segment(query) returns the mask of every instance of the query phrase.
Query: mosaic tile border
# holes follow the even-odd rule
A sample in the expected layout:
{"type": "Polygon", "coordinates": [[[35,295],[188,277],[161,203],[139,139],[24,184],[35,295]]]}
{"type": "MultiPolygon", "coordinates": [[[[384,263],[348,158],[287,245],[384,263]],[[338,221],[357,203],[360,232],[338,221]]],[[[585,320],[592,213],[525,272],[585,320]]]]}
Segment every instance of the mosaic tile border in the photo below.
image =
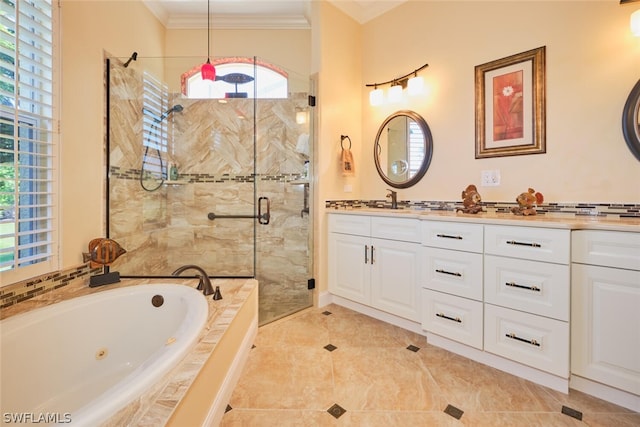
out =
{"type": "MultiPolygon", "coordinates": [[[[562,214],[580,216],[590,216],[620,218],[640,218],[640,204],[629,204],[577,202],[578,203],[554,203],[542,204],[537,207],[538,214],[562,214]]],[[[453,211],[464,206],[461,201],[398,201],[398,206],[402,208],[429,211],[453,211]]],[[[391,208],[391,203],[387,200],[327,200],[324,207],[328,209],[351,208],[391,208]]],[[[511,213],[511,208],[518,205],[514,202],[483,202],[482,205],[488,213],[511,213]]]]}
{"type": "Polygon", "coordinates": [[[90,275],[101,273],[102,268],[90,268],[88,263],[78,267],[67,269],[38,276],[0,288],[0,309],[3,309],[36,296],[44,294],[68,285],[74,280],[83,279],[88,279],[90,275]]]}
{"type": "MultiPolygon", "coordinates": [[[[287,182],[300,180],[304,179],[301,173],[279,174],[272,175],[264,174],[235,175],[229,174],[214,175],[205,173],[185,173],[178,176],[178,180],[187,183],[253,183],[257,177],[260,181],[283,182],[287,182]]],[[[114,165],[110,169],[110,179],[140,180],[140,169],[122,169],[114,165]]]]}

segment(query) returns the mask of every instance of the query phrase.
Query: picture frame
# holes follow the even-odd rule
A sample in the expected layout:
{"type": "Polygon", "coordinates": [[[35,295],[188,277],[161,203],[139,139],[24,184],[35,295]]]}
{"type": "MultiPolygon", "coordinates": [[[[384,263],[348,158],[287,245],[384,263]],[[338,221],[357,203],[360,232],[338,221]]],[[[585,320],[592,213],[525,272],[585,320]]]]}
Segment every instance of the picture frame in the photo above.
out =
{"type": "Polygon", "coordinates": [[[476,136],[475,159],[495,157],[546,153],[546,87],[545,66],[546,46],[534,49],[479,65],[475,67],[475,130],[476,136]]]}

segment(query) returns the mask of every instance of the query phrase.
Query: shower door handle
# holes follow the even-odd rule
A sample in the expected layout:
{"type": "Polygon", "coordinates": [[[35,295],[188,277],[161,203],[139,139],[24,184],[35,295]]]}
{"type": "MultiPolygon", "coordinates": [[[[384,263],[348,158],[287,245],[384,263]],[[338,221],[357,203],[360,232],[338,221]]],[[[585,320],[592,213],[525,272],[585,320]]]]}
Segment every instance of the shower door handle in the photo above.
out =
{"type": "Polygon", "coordinates": [[[258,222],[263,225],[268,225],[270,221],[270,199],[267,197],[260,197],[258,200],[258,222]],[[263,201],[266,201],[266,211],[264,214],[262,211],[263,201]]]}
{"type": "Polygon", "coordinates": [[[210,220],[225,218],[231,218],[240,219],[244,218],[251,219],[257,219],[260,224],[264,225],[268,225],[270,221],[270,202],[269,198],[265,197],[260,197],[258,200],[258,215],[218,215],[213,212],[208,213],[207,217],[210,220]],[[263,202],[266,201],[266,210],[267,211],[263,212],[263,202]]]}

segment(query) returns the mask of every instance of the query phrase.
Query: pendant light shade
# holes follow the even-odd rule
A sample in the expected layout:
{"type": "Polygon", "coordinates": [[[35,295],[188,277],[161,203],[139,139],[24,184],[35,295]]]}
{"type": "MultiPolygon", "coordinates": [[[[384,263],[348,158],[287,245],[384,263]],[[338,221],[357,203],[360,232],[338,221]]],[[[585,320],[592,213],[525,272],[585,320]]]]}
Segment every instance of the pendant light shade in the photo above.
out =
{"type": "Polygon", "coordinates": [[[215,81],[216,73],[215,67],[210,63],[210,59],[208,58],[206,63],[202,65],[201,70],[201,75],[203,80],[206,80],[215,81]]]}
{"type": "Polygon", "coordinates": [[[207,17],[207,62],[201,66],[201,75],[203,80],[215,81],[216,73],[215,67],[211,64],[210,59],[210,1],[208,0],[207,17]]]}

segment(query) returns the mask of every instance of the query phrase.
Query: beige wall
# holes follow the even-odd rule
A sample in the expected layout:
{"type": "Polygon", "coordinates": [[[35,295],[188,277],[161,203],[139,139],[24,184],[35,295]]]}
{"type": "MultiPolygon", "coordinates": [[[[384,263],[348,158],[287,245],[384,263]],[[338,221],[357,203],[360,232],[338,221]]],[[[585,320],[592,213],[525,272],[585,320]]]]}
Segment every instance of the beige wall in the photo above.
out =
{"type": "Polygon", "coordinates": [[[500,169],[502,184],[498,187],[478,187],[485,201],[513,201],[516,195],[530,187],[543,193],[547,202],[640,202],[640,163],[633,156],[624,141],[621,128],[622,108],[631,89],[640,77],[640,38],[633,38],[629,30],[629,14],[638,7],[620,6],[617,0],[601,1],[515,1],[509,2],[411,1],[363,26],[362,141],[365,156],[360,158],[359,197],[366,198],[384,198],[385,184],[377,175],[372,159],[371,147],[380,123],[392,111],[404,108],[417,111],[427,120],[434,138],[433,160],[425,177],[414,188],[398,192],[401,199],[458,200],[462,189],[471,183],[479,184],[481,169],[500,169]],[[475,160],[474,99],[474,66],[535,48],[546,45],[547,154],[484,159],[475,160]],[[388,80],[416,69],[427,62],[430,67],[421,73],[432,90],[429,98],[390,107],[369,107],[364,83],[388,80]]]}
{"type": "MultiPolygon", "coordinates": [[[[427,119],[434,137],[434,157],[427,175],[414,188],[400,191],[401,200],[457,200],[463,187],[478,180],[482,169],[501,169],[503,185],[496,188],[480,188],[484,200],[509,201],[530,186],[543,193],[547,201],[640,202],[640,165],[630,153],[623,140],[620,125],[622,106],[640,71],[640,39],[632,38],[627,27],[631,6],[620,6],[617,0],[598,1],[508,2],[434,2],[412,1],[362,26],[325,2],[313,2],[313,29],[303,37],[291,32],[215,31],[212,36],[212,56],[256,55],[304,75],[307,70],[318,75],[317,87],[318,103],[315,177],[316,235],[316,275],[321,290],[325,289],[326,249],[323,205],[326,199],[384,198],[386,186],[376,173],[372,158],[372,144],[380,122],[394,110],[404,108],[415,110],[427,119]],[[540,155],[474,160],[474,66],[543,45],[547,46],[547,153],[540,155]],[[386,80],[415,69],[427,61],[431,66],[422,73],[432,90],[430,98],[393,107],[369,107],[367,83],[386,80]],[[357,173],[355,178],[343,178],[339,172],[340,134],[351,136],[357,173]],[[343,192],[345,184],[352,186],[353,193],[343,192]],[[313,55],[305,47],[312,45],[313,55]]],[[[126,58],[135,50],[142,56],[194,56],[207,49],[199,31],[165,30],[139,1],[63,1],[62,203],[62,267],[78,264],[89,240],[103,234],[104,116],[103,51],[126,58]]]]}
{"type": "Polygon", "coordinates": [[[105,213],[104,200],[105,160],[104,156],[106,104],[104,78],[104,53],[128,58],[133,51],[150,56],[163,56],[164,28],[148,11],[142,3],[127,1],[78,1],[62,0],[62,28],[61,183],[61,267],[65,268],[82,263],[82,252],[87,250],[88,242],[94,238],[104,236],[105,213]]]}

